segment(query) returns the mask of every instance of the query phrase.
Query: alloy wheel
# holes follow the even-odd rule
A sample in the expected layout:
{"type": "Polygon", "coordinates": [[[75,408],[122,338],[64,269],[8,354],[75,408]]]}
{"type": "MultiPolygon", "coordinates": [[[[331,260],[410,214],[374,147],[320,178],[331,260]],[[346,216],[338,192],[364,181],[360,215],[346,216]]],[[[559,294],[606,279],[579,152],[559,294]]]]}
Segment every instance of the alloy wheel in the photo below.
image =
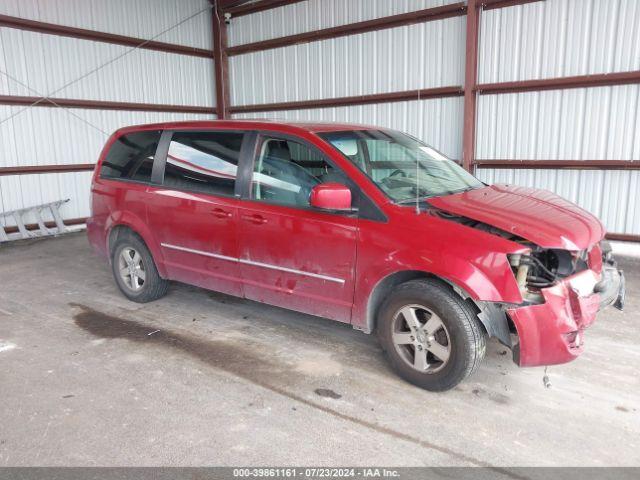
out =
{"type": "Polygon", "coordinates": [[[448,330],[438,315],[426,306],[420,305],[407,305],[399,310],[394,317],[392,338],[393,344],[397,352],[406,363],[415,369],[423,373],[434,373],[442,369],[448,363],[451,353],[451,342],[448,330]]]}
{"type": "Polygon", "coordinates": [[[118,259],[118,265],[119,273],[124,285],[131,290],[137,292],[143,287],[146,277],[145,269],[142,257],[138,251],[130,247],[126,247],[122,249],[118,259]]]}

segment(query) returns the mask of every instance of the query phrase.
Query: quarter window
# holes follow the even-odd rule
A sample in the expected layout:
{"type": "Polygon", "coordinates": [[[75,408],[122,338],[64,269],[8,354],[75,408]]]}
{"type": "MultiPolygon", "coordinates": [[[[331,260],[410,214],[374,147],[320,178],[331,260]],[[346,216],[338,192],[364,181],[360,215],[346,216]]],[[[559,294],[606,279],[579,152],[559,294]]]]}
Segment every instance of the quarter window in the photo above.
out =
{"type": "Polygon", "coordinates": [[[234,195],[238,161],[243,138],[243,134],[235,132],[178,132],[173,134],[168,151],[163,184],[167,186],[182,189],[193,190],[205,193],[228,195],[234,195]]]}
{"type": "Polygon", "coordinates": [[[252,181],[252,195],[253,199],[301,207],[309,207],[309,196],[313,187],[318,184],[328,182],[347,183],[345,175],[326,161],[321,153],[299,142],[273,138],[267,138],[262,143],[260,154],[255,163],[252,181]]]}
{"type": "Polygon", "coordinates": [[[104,178],[119,179],[128,179],[137,181],[150,182],[154,156],[162,132],[154,130],[155,131],[142,131],[123,135],[114,142],[111,147],[101,166],[100,176],[104,178]]]}

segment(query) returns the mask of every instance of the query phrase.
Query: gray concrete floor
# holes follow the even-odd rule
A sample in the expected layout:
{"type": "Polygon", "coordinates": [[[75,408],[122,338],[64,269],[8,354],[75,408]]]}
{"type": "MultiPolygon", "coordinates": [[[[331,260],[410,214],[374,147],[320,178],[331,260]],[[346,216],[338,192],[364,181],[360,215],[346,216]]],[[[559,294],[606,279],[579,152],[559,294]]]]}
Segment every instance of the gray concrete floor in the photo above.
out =
{"type": "Polygon", "coordinates": [[[574,363],[549,368],[552,388],[543,387],[543,369],[517,369],[503,347],[492,341],[485,361],[474,376],[449,393],[433,394],[406,384],[389,371],[375,338],[329,321],[181,285],[174,285],[166,297],[147,306],[129,302],[118,292],[107,266],[93,255],[83,233],[65,237],[0,246],[0,466],[49,465],[93,466],[218,465],[387,465],[391,466],[494,465],[506,466],[553,465],[640,465],[640,314],[640,259],[619,258],[628,275],[628,311],[606,310],[586,335],[586,353],[574,363]]]}

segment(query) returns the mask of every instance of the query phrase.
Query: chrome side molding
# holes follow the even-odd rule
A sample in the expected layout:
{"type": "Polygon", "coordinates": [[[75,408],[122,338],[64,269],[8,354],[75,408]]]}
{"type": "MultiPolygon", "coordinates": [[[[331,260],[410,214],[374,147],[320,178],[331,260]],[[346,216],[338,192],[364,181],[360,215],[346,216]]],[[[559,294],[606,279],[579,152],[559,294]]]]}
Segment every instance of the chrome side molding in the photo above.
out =
{"type": "Polygon", "coordinates": [[[161,243],[161,246],[165,248],[204,256],[218,259],[233,262],[280,271],[310,277],[341,284],[345,283],[344,279],[337,278],[320,274],[264,263],[255,261],[222,255],[175,245],[165,243],[161,243]]]}

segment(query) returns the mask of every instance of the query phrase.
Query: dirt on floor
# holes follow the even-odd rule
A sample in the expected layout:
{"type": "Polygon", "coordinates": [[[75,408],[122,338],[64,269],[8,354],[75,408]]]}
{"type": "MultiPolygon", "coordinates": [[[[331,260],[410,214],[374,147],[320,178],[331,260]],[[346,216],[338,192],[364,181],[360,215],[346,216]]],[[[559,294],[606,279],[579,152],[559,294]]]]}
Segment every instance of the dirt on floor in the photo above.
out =
{"type": "Polygon", "coordinates": [[[448,393],[430,393],[407,384],[390,372],[376,339],[338,323],[175,283],[165,298],[144,306],[127,301],[117,290],[108,266],[93,254],[83,233],[0,246],[0,466],[49,465],[73,466],[246,465],[530,466],[572,465],[577,466],[640,465],[640,293],[640,258],[619,257],[627,277],[627,308],[623,314],[609,307],[586,334],[586,353],[574,363],[548,368],[551,387],[543,385],[544,368],[519,369],[512,363],[510,351],[491,340],[485,361],[472,377],[448,393]]]}

